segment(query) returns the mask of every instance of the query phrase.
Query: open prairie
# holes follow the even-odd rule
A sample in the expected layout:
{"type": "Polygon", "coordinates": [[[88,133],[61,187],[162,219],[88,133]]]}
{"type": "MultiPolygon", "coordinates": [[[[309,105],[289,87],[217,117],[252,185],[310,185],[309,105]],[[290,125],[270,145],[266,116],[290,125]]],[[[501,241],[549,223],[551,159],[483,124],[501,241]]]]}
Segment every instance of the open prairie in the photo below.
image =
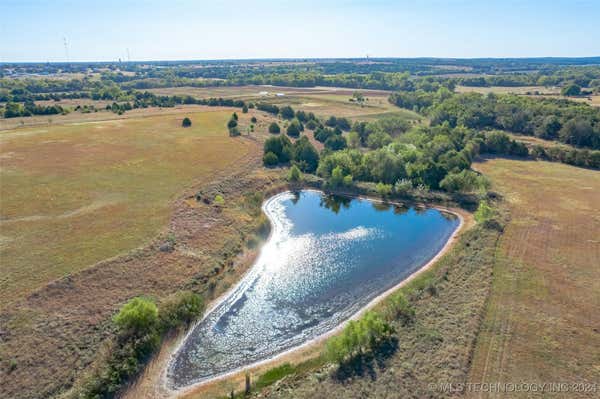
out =
{"type": "Polygon", "coordinates": [[[264,102],[280,105],[290,105],[295,109],[312,112],[321,117],[338,116],[348,117],[354,120],[366,120],[379,118],[385,116],[397,116],[414,121],[421,121],[423,117],[414,112],[396,107],[389,103],[388,98],[391,92],[383,90],[371,90],[325,87],[302,88],[298,87],[281,87],[258,85],[251,86],[198,88],[192,87],[183,87],[152,89],[148,90],[158,95],[189,95],[200,98],[218,97],[240,99],[247,101],[264,102]],[[363,105],[350,101],[353,93],[358,91],[364,95],[365,99],[363,105]]]}
{"type": "Polygon", "coordinates": [[[3,271],[0,281],[0,303],[4,306],[49,282],[141,245],[153,237],[166,224],[171,211],[170,204],[177,195],[194,181],[205,179],[219,170],[233,167],[235,163],[257,148],[246,139],[229,138],[225,125],[233,110],[208,110],[186,113],[194,121],[191,128],[181,128],[184,113],[77,123],[3,131],[0,135],[1,252],[3,271]]]}
{"type": "MultiPolygon", "coordinates": [[[[492,289],[482,330],[479,336],[469,380],[474,383],[486,382],[531,383],[559,382],[576,384],[597,383],[600,379],[600,266],[600,174],[596,171],[555,163],[496,158],[477,163],[476,168],[491,178],[494,189],[504,197],[510,209],[511,220],[502,235],[496,256],[492,289]]],[[[593,397],[593,391],[577,392],[571,390],[568,397],[593,397]]],[[[472,393],[471,397],[495,397],[493,393],[472,393]]]]}

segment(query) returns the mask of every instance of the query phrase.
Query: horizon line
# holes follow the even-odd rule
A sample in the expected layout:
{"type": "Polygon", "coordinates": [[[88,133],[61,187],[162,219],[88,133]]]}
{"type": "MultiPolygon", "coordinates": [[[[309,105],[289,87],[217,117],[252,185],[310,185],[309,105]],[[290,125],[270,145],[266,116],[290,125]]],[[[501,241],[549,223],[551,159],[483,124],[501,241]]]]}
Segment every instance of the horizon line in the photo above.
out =
{"type": "Polygon", "coordinates": [[[536,60],[540,61],[545,60],[592,60],[600,62],[600,55],[593,55],[591,56],[543,56],[521,57],[437,57],[431,56],[409,57],[381,56],[383,57],[291,57],[253,58],[224,58],[190,59],[167,59],[115,60],[73,61],[0,61],[0,65],[39,64],[91,64],[114,63],[124,64],[147,63],[172,63],[183,62],[187,63],[198,62],[229,62],[252,61],[329,61],[378,60],[428,60],[461,61],[496,60],[536,60]]]}

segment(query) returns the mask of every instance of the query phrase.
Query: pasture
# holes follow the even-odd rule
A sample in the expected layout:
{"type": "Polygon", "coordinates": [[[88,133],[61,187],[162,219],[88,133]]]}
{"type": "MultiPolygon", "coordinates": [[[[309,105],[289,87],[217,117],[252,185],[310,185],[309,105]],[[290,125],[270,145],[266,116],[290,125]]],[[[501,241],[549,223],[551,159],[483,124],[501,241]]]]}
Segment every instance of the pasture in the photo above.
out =
{"type": "Polygon", "coordinates": [[[230,86],[205,88],[183,87],[155,89],[148,90],[158,95],[189,95],[200,98],[218,97],[240,99],[251,102],[265,102],[280,105],[290,105],[296,110],[301,110],[314,113],[320,117],[326,118],[332,115],[349,118],[353,120],[367,120],[380,118],[386,116],[398,116],[417,123],[423,119],[420,115],[414,112],[396,107],[388,102],[389,91],[379,90],[369,90],[326,87],[303,88],[291,87],[257,86],[230,86]],[[361,92],[366,99],[363,104],[350,101],[355,91],[361,92]]]}
{"type": "MultiPolygon", "coordinates": [[[[476,168],[492,179],[494,189],[503,196],[509,207],[511,218],[500,240],[495,262],[492,289],[482,330],[479,337],[469,378],[471,383],[492,382],[517,382],[540,383],[547,382],[584,383],[597,383],[600,379],[600,274],[600,175],[595,171],[556,163],[502,159],[489,159],[477,164],[476,168]]],[[[594,393],[570,391],[569,397],[592,397],[594,393]]],[[[494,397],[490,395],[471,395],[477,397],[494,397]]]]}
{"type": "MultiPolygon", "coordinates": [[[[233,110],[207,109],[200,111],[198,106],[194,112],[153,114],[144,109],[144,117],[131,117],[101,121],[90,121],[2,131],[0,135],[0,218],[0,247],[3,273],[0,279],[0,302],[3,307],[53,280],[81,270],[101,260],[116,256],[146,243],[166,225],[171,212],[171,202],[191,183],[205,179],[224,169],[235,169],[236,162],[259,149],[247,138],[229,138],[225,125],[233,110]],[[181,119],[188,115],[194,123],[191,128],[181,128],[181,119]]],[[[250,114],[240,115],[240,119],[250,119],[250,114]]]]}

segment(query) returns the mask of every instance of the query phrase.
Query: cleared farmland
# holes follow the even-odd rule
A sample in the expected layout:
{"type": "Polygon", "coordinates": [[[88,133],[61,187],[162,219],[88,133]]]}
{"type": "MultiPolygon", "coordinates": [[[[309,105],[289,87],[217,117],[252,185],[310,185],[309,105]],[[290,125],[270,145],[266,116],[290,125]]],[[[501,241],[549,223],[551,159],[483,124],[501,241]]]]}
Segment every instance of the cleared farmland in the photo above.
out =
{"type": "Polygon", "coordinates": [[[181,128],[182,114],[166,115],[88,123],[80,123],[3,131],[0,135],[0,197],[1,254],[3,271],[0,281],[0,304],[6,305],[13,300],[22,297],[52,280],[80,270],[94,263],[132,249],[148,241],[166,224],[171,211],[169,205],[176,196],[194,181],[203,179],[233,164],[256,147],[245,138],[229,138],[225,126],[232,110],[212,110],[188,114],[194,123],[191,128],[181,128]]]}
{"type": "MultiPolygon", "coordinates": [[[[486,382],[531,383],[557,382],[570,383],[597,383],[600,378],[600,270],[600,174],[596,171],[572,167],[564,164],[503,159],[490,159],[475,166],[492,179],[495,189],[504,197],[510,207],[511,219],[501,239],[497,253],[492,290],[482,331],[479,336],[469,380],[474,383],[486,382]]],[[[598,393],[569,391],[569,397],[592,397],[598,393]]],[[[495,397],[498,393],[481,393],[471,393],[471,397],[495,397]]]]}

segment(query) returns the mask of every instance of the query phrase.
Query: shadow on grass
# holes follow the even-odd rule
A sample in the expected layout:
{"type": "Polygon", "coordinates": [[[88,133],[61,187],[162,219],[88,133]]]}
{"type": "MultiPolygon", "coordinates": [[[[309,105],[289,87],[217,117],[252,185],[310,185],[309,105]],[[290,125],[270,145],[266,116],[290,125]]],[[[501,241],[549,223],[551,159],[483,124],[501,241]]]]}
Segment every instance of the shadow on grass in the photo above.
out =
{"type": "Polygon", "coordinates": [[[390,357],[391,358],[398,349],[398,339],[395,337],[390,337],[380,343],[376,349],[351,358],[339,366],[332,376],[335,381],[343,383],[354,377],[363,377],[368,376],[372,380],[376,380],[377,376],[376,369],[385,370],[387,361],[390,357]]]}

